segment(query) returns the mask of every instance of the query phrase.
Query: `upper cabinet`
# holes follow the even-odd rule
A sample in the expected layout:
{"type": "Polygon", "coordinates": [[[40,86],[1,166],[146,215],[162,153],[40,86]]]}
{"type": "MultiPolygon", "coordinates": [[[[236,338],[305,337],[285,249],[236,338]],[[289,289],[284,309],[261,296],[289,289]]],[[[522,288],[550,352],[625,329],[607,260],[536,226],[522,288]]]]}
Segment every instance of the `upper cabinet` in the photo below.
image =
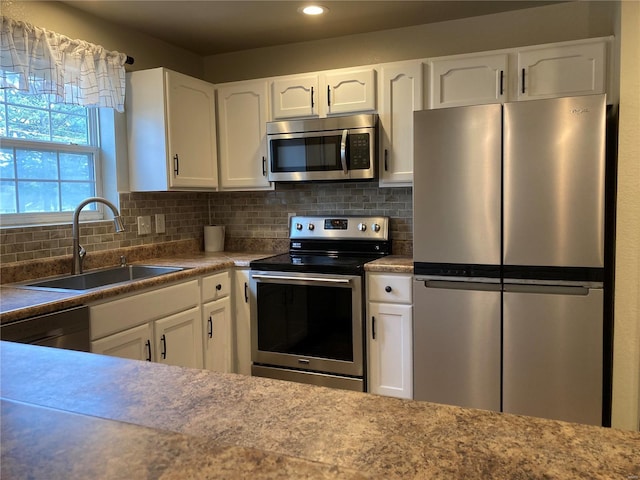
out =
{"type": "Polygon", "coordinates": [[[428,61],[430,71],[429,108],[437,108],[470,105],[605,93],[606,91],[608,38],[597,38],[492,52],[436,58],[428,61]]]}
{"type": "Polygon", "coordinates": [[[328,115],[374,111],[376,107],[376,94],[375,69],[370,68],[362,69],[344,69],[313,74],[281,77],[273,79],[271,88],[272,100],[273,119],[280,119],[300,117],[323,117],[328,115]]]}
{"type": "Polygon", "coordinates": [[[131,191],[206,190],[215,190],[218,185],[215,112],[215,90],[213,85],[198,79],[162,68],[127,73],[126,103],[130,180],[131,191]]]}
{"type": "Polygon", "coordinates": [[[380,163],[380,186],[411,186],[413,175],[413,112],[423,108],[422,80],[422,61],[408,61],[381,65],[381,78],[379,91],[380,99],[379,113],[380,133],[380,151],[379,155],[380,163]]]}
{"type": "Polygon", "coordinates": [[[567,44],[563,44],[519,49],[517,55],[518,80],[517,100],[543,99],[552,97],[597,94],[604,93],[606,89],[606,55],[607,43],[602,40],[567,44]]]}
{"type": "Polygon", "coordinates": [[[268,80],[257,80],[219,85],[217,89],[220,175],[220,190],[267,190],[274,188],[267,178],[266,123],[269,119],[268,110],[268,80]]]}
{"type": "Polygon", "coordinates": [[[506,100],[506,91],[505,84],[507,72],[508,54],[496,54],[494,55],[473,55],[448,58],[434,59],[430,63],[431,108],[439,108],[477,104],[500,103],[506,100]]]}

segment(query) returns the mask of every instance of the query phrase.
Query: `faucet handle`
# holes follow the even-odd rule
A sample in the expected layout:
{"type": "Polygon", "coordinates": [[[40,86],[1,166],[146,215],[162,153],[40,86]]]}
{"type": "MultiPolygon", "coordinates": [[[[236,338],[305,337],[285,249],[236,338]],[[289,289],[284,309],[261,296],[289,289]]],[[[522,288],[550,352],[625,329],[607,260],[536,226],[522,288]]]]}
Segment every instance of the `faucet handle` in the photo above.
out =
{"type": "Polygon", "coordinates": [[[86,253],[86,249],[83,246],[79,245],[78,250],[78,255],[80,258],[81,259],[85,257],[87,252],[86,253]]]}
{"type": "Polygon", "coordinates": [[[127,264],[126,256],[122,255],[120,257],[120,265],[121,267],[125,267],[127,264]]]}

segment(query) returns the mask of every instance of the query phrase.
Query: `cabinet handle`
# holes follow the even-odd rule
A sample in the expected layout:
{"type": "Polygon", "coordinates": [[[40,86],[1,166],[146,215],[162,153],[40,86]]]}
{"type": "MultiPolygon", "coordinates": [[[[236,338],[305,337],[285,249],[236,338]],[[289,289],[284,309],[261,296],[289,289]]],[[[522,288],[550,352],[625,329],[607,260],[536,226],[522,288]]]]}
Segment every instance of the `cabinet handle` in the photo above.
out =
{"type": "Polygon", "coordinates": [[[212,338],[213,334],[213,323],[212,318],[213,317],[209,316],[208,321],[208,337],[211,338],[212,338]]]}
{"type": "Polygon", "coordinates": [[[218,292],[219,291],[222,289],[222,285],[221,284],[217,284],[215,288],[218,292]]]}
{"type": "Polygon", "coordinates": [[[500,72],[499,95],[502,96],[504,93],[504,72],[502,69],[500,72]]]}
{"type": "Polygon", "coordinates": [[[161,353],[161,357],[162,359],[166,359],[167,352],[166,345],[166,338],[164,334],[161,337],[161,349],[162,347],[161,353]]]}
{"type": "Polygon", "coordinates": [[[372,339],[375,340],[376,338],[375,321],[376,323],[375,316],[372,316],[372,339]]]}
{"type": "Polygon", "coordinates": [[[525,94],[525,68],[522,68],[522,78],[521,93],[525,94]]]}
{"type": "Polygon", "coordinates": [[[248,303],[249,300],[248,295],[248,286],[247,282],[244,282],[244,289],[245,303],[248,303]]]}
{"type": "Polygon", "coordinates": [[[266,159],[263,155],[262,160],[262,166],[263,176],[265,176],[267,175],[266,166],[266,159]]]}
{"type": "Polygon", "coordinates": [[[385,288],[385,292],[390,293],[392,291],[392,287],[390,286],[386,286],[385,288]]]}
{"type": "Polygon", "coordinates": [[[314,105],[314,88],[312,85],[311,90],[311,108],[313,111],[314,105]]]}
{"type": "Polygon", "coordinates": [[[152,362],[151,361],[151,341],[149,340],[147,340],[145,344],[145,348],[147,349],[147,356],[146,361],[152,362]]]}
{"type": "Polygon", "coordinates": [[[328,106],[331,106],[330,92],[331,92],[330,86],[328,84],[327,89],[327,100],[328,106]]]}
{"type": "Polygon", "coordinates": [[[174,157],[174,172],[177,177],[179,174],[179,158],[178,154],[175,154],[174,157]]]}
{"type": "Polygon", "coordinates": [[[384,170],[387,171],[388,171],[388,149],[385,149],[384,152],[384,170]]]}

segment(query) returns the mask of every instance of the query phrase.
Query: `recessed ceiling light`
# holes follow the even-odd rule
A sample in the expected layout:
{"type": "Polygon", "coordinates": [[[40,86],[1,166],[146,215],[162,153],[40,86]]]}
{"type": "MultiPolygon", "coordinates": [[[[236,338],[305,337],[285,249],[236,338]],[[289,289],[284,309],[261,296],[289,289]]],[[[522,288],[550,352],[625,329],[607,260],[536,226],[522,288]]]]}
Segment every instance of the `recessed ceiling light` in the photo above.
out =
{"type": "Polygon", "coordinates": [[[325,7],[317,5],[307,5],[309,6],[302,7],[298,10],[301,12],[307,15],[320,15],[326,12],[328,9],[325,7]]]}

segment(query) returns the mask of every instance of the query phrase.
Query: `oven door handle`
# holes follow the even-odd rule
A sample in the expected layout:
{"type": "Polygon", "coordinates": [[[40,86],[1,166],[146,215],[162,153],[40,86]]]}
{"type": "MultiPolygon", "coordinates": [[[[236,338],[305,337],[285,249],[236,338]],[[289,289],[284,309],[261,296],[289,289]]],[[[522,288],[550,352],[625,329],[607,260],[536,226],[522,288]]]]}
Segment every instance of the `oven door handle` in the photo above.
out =
{"type": "Polygon", "coordinates": [[[293,276],[271,275],[253,274],[252,278],[256,279],[271,280],[301,281],[308,281],[320,283],[341,284],[348,284],[352,281],[349,279],[330,278],[314,277],[303,277],[293,276]]]}

